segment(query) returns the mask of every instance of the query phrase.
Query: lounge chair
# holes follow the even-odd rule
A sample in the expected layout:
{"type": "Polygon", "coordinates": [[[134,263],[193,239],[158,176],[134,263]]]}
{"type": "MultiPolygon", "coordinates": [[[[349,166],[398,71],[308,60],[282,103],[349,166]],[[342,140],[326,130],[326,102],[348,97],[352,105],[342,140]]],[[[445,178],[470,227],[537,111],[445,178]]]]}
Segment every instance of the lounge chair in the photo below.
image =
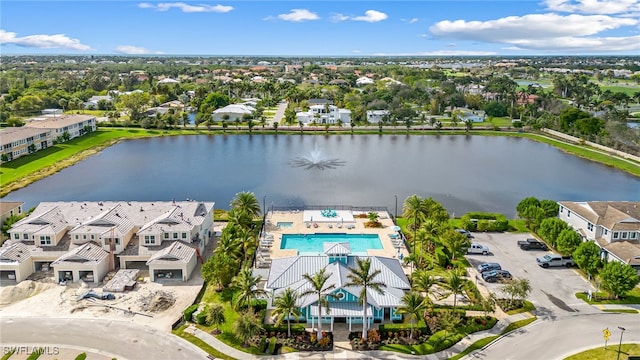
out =
{"type": "Polygon", "coordinates": [[[328,224],[328,228],[333,228],[333,225],[332,224],[328,224]]]}
{"type": "Polygon", "coordinates": [[[313,226],[314,228],[318,228],[318,224],[316,223],[314,223],[313,226]]]}
{"type": "Polygon", "coordinates": [[[339,223],[337,224],[336,225],[337,228],[342,228],[342,224],[339,223]]]}
{"type": "Polygon", "coordinates": [[[307,228],[310,228],[311,226],[311,224],[307,222],[306,225],[307,228]]]}

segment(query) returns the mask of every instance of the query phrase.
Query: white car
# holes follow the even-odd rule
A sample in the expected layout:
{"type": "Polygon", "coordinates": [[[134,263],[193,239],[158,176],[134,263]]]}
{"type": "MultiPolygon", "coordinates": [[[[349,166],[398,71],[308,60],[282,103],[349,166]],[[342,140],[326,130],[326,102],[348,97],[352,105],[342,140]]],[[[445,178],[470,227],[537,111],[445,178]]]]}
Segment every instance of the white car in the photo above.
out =
{"type": "Polygon", "coordinates": [[[469,254],[477,254],[488,255],[490,252],[489,248],[485,245],[480,244],[476,243],[472,243],[468,249],[467,252],[469,254]]]}

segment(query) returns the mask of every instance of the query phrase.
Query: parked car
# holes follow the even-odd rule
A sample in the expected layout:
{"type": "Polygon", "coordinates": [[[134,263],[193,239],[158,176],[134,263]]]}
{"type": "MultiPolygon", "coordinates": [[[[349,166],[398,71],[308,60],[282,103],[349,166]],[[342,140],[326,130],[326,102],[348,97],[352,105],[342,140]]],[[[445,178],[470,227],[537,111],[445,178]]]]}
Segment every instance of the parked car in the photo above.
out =
{"type": "Polygon", "coordinates": [[[500,263],[488,262],[486,263],[482,263],[477,266],[477,269],[481,274],[488,271],[495,270],[500,270],[502,269],[500,263]]]}
{"type": "Polygon", "coordinates": [[[490,252],[489,248],[485,245],[480,244],[476,243],[472,243],[469,247],[467,251],[468,254],[479,254],[488,255],[490,252]]]}
{"type": "Polygon", "coordinates": [[[520,241],[517,242],[518,246],[523,250],[548,250],[548,246],[545,243],[538,240],[534,238],[528,238],[528,239],[520,241]]]}
{"type": "Polygon", "coordinates": [[[490,270],[492,271],[487,271],[482,273],[482,277],[484,281],[489,282],[499,282],[509,280],[513,277],[512,276],[509,271],[505,270],[490,270]]]}
{"type": "Polygon", "coordinates": [[[455,229],[455,231],[456,231],[466,236],[468,237],[466,238],[473,238],[473,236],[468,230],[462,229],[455,229]]]}
{"type": "Polygon", "coordinates": [[[538,265],[544,268],[553,267],[559,267],[563,266],[568,267],[574,266],[574,262],[571,256],[563,256],[554,254],[546,255],[535,259],[538,265]]]}

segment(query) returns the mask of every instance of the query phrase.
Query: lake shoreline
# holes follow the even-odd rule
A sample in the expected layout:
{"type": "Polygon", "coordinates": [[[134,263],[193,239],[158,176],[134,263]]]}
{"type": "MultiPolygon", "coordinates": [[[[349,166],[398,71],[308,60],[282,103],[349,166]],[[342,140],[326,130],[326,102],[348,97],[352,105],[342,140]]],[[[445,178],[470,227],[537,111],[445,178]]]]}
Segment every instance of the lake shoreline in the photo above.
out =
{"type": "Polygon", "coordinates": [[[0,198],[56,173],[125,140],[184,135],[221,135],[225,136],[246,135],[295,135],[302,136],[306,135],[317,136],[347,135],[356,136],[363,135],[396,136],[403,135],[407,136],[424,135],[434,136],[445,135],[468,136],[472,135],[481,136],[501,136],[525,138],[552,146],[570,155],[596,162],[627,173],[640,178],[640,165],[630,160],[616,156],[585,146],[575,144],[541,134],[511,131],[479,130],[472,130],[467,133],[464,129],[456,130],[427,131],[413,129],[408,132],[403,130],[394,131],[386,128],[381,135],[378,131],[360,130],[353,131],[349,129],[339,130],[331,130],[328,134],[323,130],[306,131],[302,134],[298,131],[288,130],[282,131],[255,129],[250,133],[247,129],[221,131],[216,129],[212,131],[189,129],[166,130],[162,131],[124,128],[99,128],[101,132],[128,130],[132,135],[108,139],[66,157],[49,166],[45,166],[18,179],[1,185],[0,198]]]}

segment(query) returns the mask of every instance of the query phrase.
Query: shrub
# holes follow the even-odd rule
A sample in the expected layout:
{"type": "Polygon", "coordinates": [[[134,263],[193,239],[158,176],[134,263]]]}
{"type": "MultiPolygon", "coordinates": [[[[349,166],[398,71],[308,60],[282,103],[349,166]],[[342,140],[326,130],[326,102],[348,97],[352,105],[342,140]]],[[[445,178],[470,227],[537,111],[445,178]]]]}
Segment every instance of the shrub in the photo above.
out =
{"type": "Polygon", "coordinates": [[[75,358],[75,360],[85,360],[87,356],[87,354],[86,353],[82,353],[78,355],[75,358]]]}
{"type": "Polygon", "coordinates": [[[270,338],[268,349],[268,354],[274,355],[277,342],[277,338],[275,336],[270,338]]]}
{"type": "Polygon", "coordinates": [[[185,309],[183,313],[183,317],[185,321],[192,321],[192,316],[194,312],[198,309],[198,304],[193,304],[185,309]]]}
{"type": "Polygon", "coordinates": [[[509,225],[507,219],[504,215],[497,213],[474,212],[470,212],[462,216],[462,223],[465,229],[472,231],[478,231],[497,232],[506,231],[509,225]]]}
{"type": "Polygon", "coordinates": [[[206,325],[207,323],[207,319],[208,307],[205,306],[196,316],[196,320],[197,324],[202,325],[206,325]]]}

